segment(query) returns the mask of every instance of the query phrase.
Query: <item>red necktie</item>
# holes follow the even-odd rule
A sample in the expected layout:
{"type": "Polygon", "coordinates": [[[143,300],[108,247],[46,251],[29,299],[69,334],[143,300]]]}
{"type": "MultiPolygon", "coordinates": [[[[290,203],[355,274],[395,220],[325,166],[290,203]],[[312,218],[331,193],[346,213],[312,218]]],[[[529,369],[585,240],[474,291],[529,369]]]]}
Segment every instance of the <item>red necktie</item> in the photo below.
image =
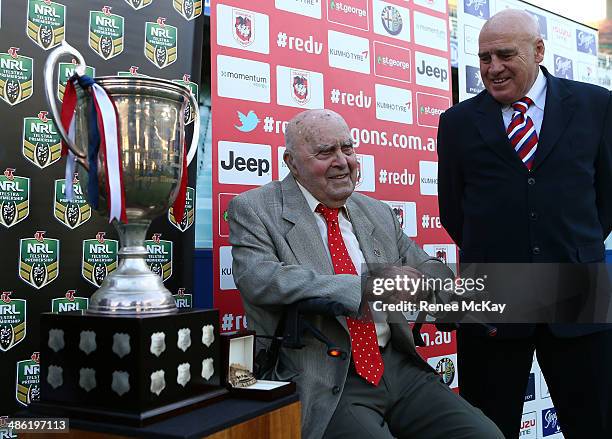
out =
{"type": "Polygon", "coordinates": [[[529,97],[525,97],[512,104],[514,111],[511,121],[507,129],[507,134],[511,143],[521,160],[530,171],[538,144],[538,136],[532,120],[526,113],[529,106],[533,105],[533,101],[529,97]]]}
{"type": "MultiPolygon", "coordinates": [[[[371,318],[368,307],[366,307],[368,320],[355,319],[347,317],[347,325],[349,330],[351,341],[353,360],[357,373],[367,381],[377,386],[383,374],[384,366],[378,343],[375,326],[371,318]]],[[[327,224],[328,245],[335,274],[358,274],[351,259],[341,234],[338,218],[339,208],[328,208],[320,203],[315,210],[324,217],[327,224]]]]}

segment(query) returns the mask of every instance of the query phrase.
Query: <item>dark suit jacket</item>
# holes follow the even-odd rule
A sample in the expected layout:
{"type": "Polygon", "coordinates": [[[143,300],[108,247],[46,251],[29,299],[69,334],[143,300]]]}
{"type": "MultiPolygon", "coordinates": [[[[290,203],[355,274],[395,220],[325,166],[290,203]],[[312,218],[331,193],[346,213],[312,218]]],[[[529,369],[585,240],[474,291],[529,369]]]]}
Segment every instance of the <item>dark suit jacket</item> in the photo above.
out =
{"type": "MultiPolygon", "coordinates": [[[[534,163],[531,172],[522,163],[507,139],[500,106],[487,91],[454,106],[441,115],[438,136],[439,174],[439,203],[441,222],[460,249],[461,262],[515,263],[586,263],[604,261],[604,240],[612,228],[612,110],[610,92],[602,87],[553,77],[542,67],[547,83],[545,111],[534,163]]],[[[551,329],[558,335],[575,336],[602,329],[594,326],[552,325],[551,329]]],[[[529,335],[534,327],[523,326],[500,332],[512,336],[529,335]]]]}

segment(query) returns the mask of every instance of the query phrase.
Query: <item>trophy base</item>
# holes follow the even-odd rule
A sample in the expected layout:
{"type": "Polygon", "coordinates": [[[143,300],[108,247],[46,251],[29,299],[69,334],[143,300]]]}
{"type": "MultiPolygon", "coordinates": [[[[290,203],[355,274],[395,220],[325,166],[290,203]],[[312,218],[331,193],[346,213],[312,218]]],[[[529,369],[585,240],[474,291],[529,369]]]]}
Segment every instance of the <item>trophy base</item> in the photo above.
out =
{"type": "Polygon", "coordinates": [[[153,315],[145,314],[134,317],[122,316],[42,313],[41,320],[40,402],[32,405],[32,409],[42,413],[87,418],[108,417],[119,423],[139,425],[156,420],[196,404],[210,402],[224,396],[228,391],[221,386],[219,319],[218,310],[187,310],[167,315],[153,315]]]}

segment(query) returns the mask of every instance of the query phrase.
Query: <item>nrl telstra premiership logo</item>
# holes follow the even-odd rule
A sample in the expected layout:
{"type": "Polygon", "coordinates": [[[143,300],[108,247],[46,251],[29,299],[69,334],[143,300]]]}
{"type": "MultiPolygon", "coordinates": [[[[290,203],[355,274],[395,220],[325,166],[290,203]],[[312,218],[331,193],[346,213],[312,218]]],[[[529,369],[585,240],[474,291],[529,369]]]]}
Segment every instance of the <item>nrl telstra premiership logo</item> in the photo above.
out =
{"type": "Polygon", "coordinates": [[[32,96],[33,90],[33,59],[28,57],[17,54],[21,50],[17,47],[10,47],[7,53],[0,53],[0,98],[8,104],[12,106],[20,103],[32,96]]]}
{"type": "Polygon", "coordinates": [[[65,21],[66,9],[64,5],[47,0],[28,0],[26,32],[27,36],[36,44],[40,47],[46,50],[54,47],[58,45],[64,40],[65,32],[65,21]]]}
{"type": "MultiPolygon", "coordinates": [[[[59,100],[63,103],[63,98],[67,81],[75,74],[77,65],[78,64],[76,59],[72,59],[71,63],[59,63],[59,71],[57,83],[57,95],[59,100]]],[[[95,68],[90,66],[85,66],[85,75],[91,77],[95,77],[95,68]]]]}
{"type": "Polygon", "coordinates": [[[9,228],[22,221],[29,215],[29,207],[30,179],[26,177],[21,177],[14,174],[16,168],[6,168],[4,172],[0,177],[0,225],[9,228]]]}
{"type": "Polygon", "coordinates": [[[168,211],[168,219],[171,224],[182,232],[183,232],[193,225],[195,217],[195,191],[192,187],[187,187],[186,196],[185,207],[183,217],[179,222],[174,216],[174,210],[172,206],[168,211]]]}
{"type": "Polygon", "coordinates": [[[66,179],[61,179],[55,180],[54,213],[55,218],[70,229],[74,229],[88,221],[91,217],[91,208],[87,202],[82,192],[78,177],[78,173],[75,173],[72,183],[73,189],[73,199],[69,201],[66,195],[66,179]]]}
{"type": "Polygon", "coordinates": [[[201,15],[203,7],[203,3],[202,0],[173,0],[173,6],[176,11],[180,14],[187,20],[191,20],[201,15]]]}
{"type": "Polygon", "coordinates": [[[116,56],[122,53],[124,49],[124,17],[115,14],[111,14],[111,6],[104,6],[101,11],[90,11],[89,18],[89,45],[98,55],[107,60],[116,56]]]}
{"type": "Polygon", "coordinates": [[[16,299],[11,297],[12,291],[5,291],[0,294],[0,351],[6,352],[12,348],[24,339],[26,335],[26,326],[27,322],[26,315],[26,300],[22,299],[16,299]]]}
{"type": "Polygon", "coordinates": [[[45,237],[45,231],[37,231],[33,238],[20,239],[19,270],[19,276],[23,281],[37,289],[44,287],[56,279],[59,274],[59,254],[60,244],[58,239],[48,238],[45,237]]]}
{"type": "MultiPolygon", "coordinates": [[[[173,80],[171,81],[185,86],[190,89],[191,92],[195,98],[196,102],[199,102],[199,86],[195,83],[190,80],[190,74],[184,74],[183,79],[179,80],[173,80]]],[[[189,125],[193,122],[195,115],[195,109],[191,103],[185,107],[184,118],[185,125],[189,125]]]]}
{"type": "Polygon", "coordinates": [[[105,239],[105,232],[97,232],[95,239],[88,239],[83,241],[82,252],[82,276],[89,282],[99,288],[106,276],[115,270],[118,264],[118,252],[119,244],[117,240],[109,239],[105,239]]]}
{"type": "Polygon", "coordinates": [[[40,396],[40,356],[39,352],[34,352],[28,359],[16,362],[16,399],[18,403],[24,406],[28,406],[31,402],[38,401],[40,396]]]}
{"type": "Polygon", "coordinates": [[[153,272],[161,277],[164,282],[172,275],[173,249],[173,241],[161,240],[161,233],[154,233],[151,240],[145,240],[144,244],[147,250],[147,254],[146,261],[149,267],[153,272]]]}
{"type": "Polygon", "coordinates": [[[71,312],[80,311],[81,314],[87,309],[88,305],[88,298],[84,297],[75,296],[77,290],[68,290],[63,297],[55,298],[52,299],[52,303],[51,312],[56,313],[71,312]]]}
{"type": "Polygon", "coordinates": [[[145,26],[145,55],[153,64],[162,69],[175,62],[177,58],[177,44],[178,36],[176,27],[166,24],[166,18],[160,16],[156,22],[147,22],[145,26]]]}
{"type": "Polygon", "coordinates": [[[54,121],[48,117],[48,111],[40,111],[36,117],[26,117],[23,121],[22,152],[23,156],[34,165],[41,169],[45,168],[60,160],[61,156],[61,139],[54,121]]]}

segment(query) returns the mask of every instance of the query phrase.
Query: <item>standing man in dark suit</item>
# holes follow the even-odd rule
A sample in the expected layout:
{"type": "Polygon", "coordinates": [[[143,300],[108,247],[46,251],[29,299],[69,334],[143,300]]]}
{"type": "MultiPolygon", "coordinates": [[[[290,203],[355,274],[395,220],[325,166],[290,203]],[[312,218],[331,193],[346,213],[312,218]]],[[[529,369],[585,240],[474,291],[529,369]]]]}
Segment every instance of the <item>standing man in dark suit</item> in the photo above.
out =
{"type": "MultiPolygon", "coordinates": [[[[483,26],[479,38],[480,71],[486,90],[474,97],[456,105],[441,115],[438,136],[439,172],[439,203],[442,223],[460,249],[461,262],[512,263],[591,263],[604,261],[604,240],[612,229],[612,107],[609,91],[596,86],[553,77],[541,66],[545,48],[536,23],[527,12],[509,9],[495,15],[483,26]]],[[[606,372],[612,369],[612,334],[606,325],[521,325],[499,325],[497,337],[488,337],[476,327],[463,326],[458,332],[458,355],[461,395],[483,410],[502,430],[507,438],[518,438],[525,391],[535,349],[566,438],[612,438],[612,375],[606,372]]]]}
{"type": "Polygon", "coordinates": [[[327,355],[327,347],[311,337],[304,337],[305,348],[299,349],[281,348],[271,378],[296,381],[302,408],[302,434],[305,439],[360,438],[494,439],[503,437],[498,428],[478,410],[453,393],[417,354],[408,322],[401,315],[396,323],[389,322],[385,314],[373,314],[376,323],[356,317],[362,297],[361,272],[385,264],[391,272],[389,276],[419,277],[421,273],[442,278],[453,276],[450,269],[428,255],[403,233],[396,216],[388,205],[354,191],[357,178],[357,159],[348,126],[340,115],[330,110],[310,110],[299,114],[290,121],[285,132],[286,148],[284,158],[291,172],[286,178],[243,193],[232,200],[228,209],[233,260],[233,275],[241,295],[251,328],[261,335],[273,335],[286,306],[305,299],[320,298],[340,302],[351,316],[318,316],[311,320],[314,326],[348,354],[346,358],[333,358],[327,355]]]}

